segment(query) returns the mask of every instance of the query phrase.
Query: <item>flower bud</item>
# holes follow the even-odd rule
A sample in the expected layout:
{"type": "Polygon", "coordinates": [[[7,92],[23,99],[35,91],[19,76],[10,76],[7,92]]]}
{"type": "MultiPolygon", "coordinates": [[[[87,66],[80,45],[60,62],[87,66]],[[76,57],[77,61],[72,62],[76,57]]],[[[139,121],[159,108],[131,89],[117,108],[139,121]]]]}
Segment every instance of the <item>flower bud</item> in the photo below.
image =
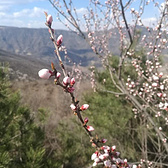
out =
{"type": "Polygon", "coordinates": [[[70,81],[70,85],[73,86],[75,83],[75,78],[72,78],[70,81]]]}
{"type": "Polygon", "coordinates": [[[47,69],[41,69],[38,73],[39,77],[43,79],[49,79],[52,75],[52,71],[51,71],[47,69]]]}
{"type": "Polygon", "coordinates": [[[53,19],[51,15],[48,15],[46,20],[49,26],[51,26],[53,19]]]}
{"type": "Polygon", "coordinates": [[[108,158],[109,156],[109,154],[107,153],[103,153],[105,154],[101,154],[99,157],[99,159],[104,160],[108,158]]]}
{"type": "Polygon", "coordinates": [[[117,168],[117,166],[113,164],[111,167],[112,168],[117,168]]]}
{"type": "Polygon", "coordinates": [[[155,75],[153,75],[153,79],[154,81],[158,81],[159,79],[159,77],[155,75]]]}
{"type": "Polygon", "coordinates": [[[96,152],[92,154],[91,159],[91,160],[95,160],[98,156],[98,151],[96,151],[96,152]]]}
{"type": "Polygon", "coordinates": [[[95,143],[94,143],[92,143],[92,147],[94,147],[95,149],[96,145],[95,143]]]}
{"type": "Polygon", "coordinates": [[[162,93],[157,93],[158,98],[159,97],[162,97],[162,93]]]}
{"type": "Polygon", "coordinates": [[[87,126],[87,130],[90,131],[94,131],[94,128],[91,126],[87,126]]]}
{"type": "Polygon", "coordinates": [[[80,108],[82,111],[88,109],[89,105],[87,104],[83,104],[80,108]]]}
{"type": "Polygon", "coordinates": [[[97,163],[101,160],[97,157],[97,159],[96,157],[94,161],[97,163]]]}
{"type": "Polygon", "coordinates": [[[59,46],[62,44],[63,40],[63,35],[59,35],[58,39],[57,37],[57,43],[56,41],[58,47],[59,46]]]}
{"type": "Polygon", "coordinates": [[[70,79],[67,75],[63,80],[63,84],[66,85],[68,85],[70,83],[70,79]]]}
{"type": "Polygon", "coordinates": [[[76,106],[73,104],[70,105],[70,106],[73,111],[77,110],[76,109],[76,106]]]}
{"type": "Polygon", "coordinates": [[[112,152],[113,151],[117,148],[116,147],[115,145],[111,147],[112,152]]]}
{"type": "Polygon", "coordinates": [[[162,90],[164,90],[164,85],[161,85],[160,88],[162,90]]]}
{"type": "Polygon", "coordinates": [[[94,167],[97,166],[98,163],[96,162],[94,162],[92,166],[94,167]]]}
{"type": "Polygon", "coordinates": [[[152,82],[152,87],[157,87],[158,85],[158,84],[154,82],[153,84],[152,82]]]}
{"type": "Polygon", "coordinates": [[[160,72],[159,75],[159,77],[162,77],[163,76],[163,72],[160,72]]]}
{"type": "Polygon", "coordinates": [[[104,160],[104,165],[107,167],[111,167],[111,161],[110,160],[106,160],[105,162],[104,160]]]}
{"type": "Polygon", "coordinates": [[[72,92],[76,89],[73,87],[68,87],[67,90],[69,93],[74,93],[72,92]]]}
{"type": "Polygon", "coordinates": [[[84,122],[85,124],[89,122],[87,121],[89,121],[87,117],[84,119],[84,122]]]}
{"type": "Polygon", "coordinates": [[[117,152],[115,154],[118,158],[120,154],[120,152],[117,152]]]}
{"type": "Polygon", "coordinates": [[[57,77],[58,79],[61,75],[61,73],[57,72],[56,78],[57,77]]]}
{"type": "Polygon", "coordinates": [[[110,149],[110,147],[108,146],[103,146],[102,145],[101,150],[105,150],[109,151],[110,149]]]}
{"type": "Polygon", "coordinates": [[[102,139],[101,141],[102,143],[106,143],[107,141],[107,139],[102,139]]]}
{"type": "Polygon", "coordinates": [[[127,159],[124,159],[124,163],[127,163],[127,159]]]}

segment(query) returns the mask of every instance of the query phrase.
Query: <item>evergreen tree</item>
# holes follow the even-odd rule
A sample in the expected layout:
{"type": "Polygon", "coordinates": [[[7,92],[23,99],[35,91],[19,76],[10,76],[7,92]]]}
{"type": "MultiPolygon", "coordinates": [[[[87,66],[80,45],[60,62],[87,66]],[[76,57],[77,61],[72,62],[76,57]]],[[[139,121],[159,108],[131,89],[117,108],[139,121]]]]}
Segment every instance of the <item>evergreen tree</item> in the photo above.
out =
{"type": "Polygon", "coordinates": [[[47,154],[44,145],[45,134],[44,133],[43,127],[38,126],[38,125],[35,121],[33,116],[30,111],[27,107],[23,107],[20,103],[20,97],[18,92],[13,92],[10,88],[10,83],[8,77],[7,68],[2,67],[4,68],[0,68],[0,147],[0,167],[4,168],[9,167],[15,168],[24,167],[30,167],[34,168],[47,167],[50,161],[45,158],[47,154]]]}

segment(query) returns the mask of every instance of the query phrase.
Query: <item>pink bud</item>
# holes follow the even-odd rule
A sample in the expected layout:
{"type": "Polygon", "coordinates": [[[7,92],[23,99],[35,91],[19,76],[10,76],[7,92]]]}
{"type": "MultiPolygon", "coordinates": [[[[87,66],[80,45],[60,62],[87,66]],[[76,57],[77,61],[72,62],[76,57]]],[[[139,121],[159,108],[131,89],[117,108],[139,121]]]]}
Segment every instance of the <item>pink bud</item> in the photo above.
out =
{"type": "Polygon", "coordinates": [[[92,147],[94,147],[95,149],[96,145],[95,143],[94,143],[92,143],[92,147]]]}
{"type": "Polygon", "coordinates": [[[91,160],[95,160],[98,156],[98,152],[96,150],[96,152],[92,154],[91,159],[91,160]]]}
{"type": "Polygon", "coordinates": [[[51,71],[47,69],[41,69],[38,73],[39,77],[43,79],[49,79],[52,75],[52,71],[51,71]]]}
{"type": "Polygon", "coordinates": [[[73,86],[75,83],[75,78],[72,78],[70,82],[70,86],[71,84],[73,86]]]}
{"type": "Polygon", "coordinates": [[[75,90],[74,87],[69,87],[68,86],[67,91],[71,93],[75,90]]]}
{"type": "Polygon", "coordinates": [[[118,158],[120,154],[120,152],[117,152],[115,154],[118,158]]]}
{"type": "Polygon", "coordinates": [[[94,128],[91,126],[87,126],[87,130],[90,131],[94,131],[94,128]]]}
{"type": "Polygon", "coordinates": [[[62,44],[63,40],[63,35],[59,35],[59,37],[57,39],[57,46],[60,46],[62,44]]]}
{"type": "Polygon", "coordinates": [[[159,127],[159,130],[162,131],[162,127],[159,127]]]}
{"type": "Polygon", "coordinates": [[[57,77],[58,79],[61,75],[61,73],[57,72],[57,77]]]}
{"type": "Polygon", "coordinates": [[[158,98],[159,97],[162,97],[162,93],[157,93],[158,98]]]}
{"type": "Polygon", "coordinates": [[[66,85],[68,85],[70,82],[70,77],[66,76],[63,80],[63,84],[66,85]]]}
{"type": "Polygon", "coordinates": [[[89,121],[87,117],[84,119],[84,122],[85,124],[89,122],[87,121],[89,121]]]}
{"type": "Polygon", "coordinates": [[[93,160],[97,163],[101,161],[100,160],[97,156],[97,158],[94,159],[96,160],[93,160]]]}
{"type": "Polygon", "coordinates": [[[94,167],[97,166],[98,163],[96,162],[94,162],[92,166],[94,167]]]}
{"type": "Polygon", "coordinates": [[[89,105],[87,104],[83,104],[80,108],[82,111],[88,109],[89,105]]]}
{"type": "Polygon", "coordinates": [[[159,75],[159,77],[162,77],[163,76],[163,72],[160,72],[159,75]]]}
{"type": "Polygon", "coordinates": [[[77,110],[76,109],[76,106],[73,104],[70,105],[70,106],[73,111],[77,110]]]}
{"type": "Polygon", "coordinates": [[[101,154],[99,157],[99,159],[104,160],[109,157],[109,154],[107,153],[103,153],[105,154],[101,154]]]}
{"type": "Polygon", "coordinates": [[[117,148],[116,147],[115,145],[111,147],[112,152],[113,151],[117,148]]]}
{"type": "Polygon", "coordinates": [[[155,81],[159,80],[159,77],[155,75],[153,75],[153,80],[155,81]]]}
{"type": "Polygon", "coordinates": [[[102,146],[101,149],[104,150],[108,150],[109,152],[110,148],[109,146],[102,146]]]}
{"type": "Polygon", "coordinates": [[[127,159],[124,159],[124,163],[127,163],[127,159]]]}
{"type": "Polygon", "coordinates": [[[111,167],[111,161],[109,160],[108,160],[104,161],[105,168],[106,167],[111,167]]]}
{"type": "Polygon", "coordinates": [[[164,90],[164,85],[161,85],[160,88],[162,90],[164,90]]]}
{"type": "Polygon", "coordinates": [[[158,84],[154,82],[153,84],[152,82],[152,87],[157,87],[158,85],[158,84]]]}
{"type": "Polygon", "coordinates": [[[51,15],[48,15],[46,20],[49,26],[50,25],[51,26],[53,19],[51,15]]]}
{"type": "Polygon", "coordinates": [[[102,143],[106,143],[107,141],[107,139],[102,139],[101,141],[102,143]]]}

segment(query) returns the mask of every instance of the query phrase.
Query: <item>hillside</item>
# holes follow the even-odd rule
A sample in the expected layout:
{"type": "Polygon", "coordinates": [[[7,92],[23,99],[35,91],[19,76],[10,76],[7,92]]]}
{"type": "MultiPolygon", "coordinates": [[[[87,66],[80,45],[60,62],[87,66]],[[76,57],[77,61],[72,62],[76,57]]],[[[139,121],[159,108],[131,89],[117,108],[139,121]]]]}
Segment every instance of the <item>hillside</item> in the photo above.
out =
{"type": "MultiPolygon", "coordinates": [[[[26,28],[6,27],[0,27],[0,49],[6,50],[11,52],[17,54],[23,55],[29,57],[33,55],[37,58],[49,59],[47,58],[49,57],[54,57],[54,47],[50,39],[49,40],[50,36],[47,29],[32,29],[26,28]]],[[[88,45],[85,40],[84,40],[76,34],[72,32],[64,30],[56,30],[55,34],[57,38],[59,36],[58,35],[62,34],[64,39],[63,41],[63,45],[65,45],[67,49],[68,53],[68,57],[74,62],[79,63],[81,62],[83,66],[88,66],[86,65],[90,64],[91,59],[94,63],[97,59],[88,45]]],[[[64,60],[64,53],[62,53],[62,57],[64,60]]]]}
{"type": "MultiPolygon", "coordinates": [[[[33,112],[37,112],[39,108],[43,108],[47,110],[47,114],[49,111],[49,115],[52,119],[50,121],[50,125],[53,126],[63,117],[68,117],[66,116],[72,115],[69,105],[71,101],[69,96],[62,89],[55,85],[54,86],[53,78],[48,80],[44,80],[39,78],[38,75],[38,71],[43,68],[47,68],[50,69],[50,62],[45,61],[39,58],[35,58],[32,56],[26,56],[14,54],[13,53],[2,50],[0,50],[0,62],[2,65],[9,64],[9,70],[11,81],[11,86],[13,90],[16,90],[20,92],[21,98],[21,103],[27,105],[31,108],[33,112]]],[[[76,84],[75,89],[78,90],[78,95],[80,95],[82,91],[90,88],[90,84],[88,80],[85,80],[85,82],[81,82],[79,91],[77,87],[78,83],[76,84]]],[[[57,69],[61,72],[59,65],[56,64],[57,69]]],[[[68,67],[68,71],[70,71],[70,67],[68,67]]],[[[84,69],[85,73],[88,69],[84,69]]],[[[78,100],[82,98],[78,96],[78,100]]]]}

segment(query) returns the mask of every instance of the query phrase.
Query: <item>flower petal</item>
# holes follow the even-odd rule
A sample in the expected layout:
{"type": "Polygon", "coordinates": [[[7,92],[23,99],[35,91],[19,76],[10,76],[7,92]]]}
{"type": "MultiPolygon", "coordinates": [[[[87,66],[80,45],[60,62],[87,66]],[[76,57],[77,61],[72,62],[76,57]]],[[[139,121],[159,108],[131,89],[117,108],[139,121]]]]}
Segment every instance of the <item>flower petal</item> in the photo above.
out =
{"type": "Polygon", "coordinates": [[[94,128],[91,126],[87,126],[87,130],[90,131],[94,131],[94,128]]]}
{"type": "Polygon", "coordinates": [[[70,82],[70,77],[66,76],[63,80],[63,84],[66,85],[68,85],[70,82]]]}
{"type": "Polygon", "coordinates": [[[59,35],[59,37],[57,39],[57,46],[60,46],[62,44],[63,40],[63,35],[59,35]]]}
{"type": "Polygon", "coordinates": [[[39,77],[43,79],[48,79],[52,76],[52,72],[50,70],[46,69],[41,69],[38,73],[39,77]]]}
{"type": "Polygon", "coordinates": [[[51,26],[53,19],[51,15],[48,15],[46,20],[49,25],[51,26]]]}
{"type": "Polygon", "coordinates": [[[83,104],[80,108],[82,111],[88,109],[89,105],[87,104],[83,104]]]}

